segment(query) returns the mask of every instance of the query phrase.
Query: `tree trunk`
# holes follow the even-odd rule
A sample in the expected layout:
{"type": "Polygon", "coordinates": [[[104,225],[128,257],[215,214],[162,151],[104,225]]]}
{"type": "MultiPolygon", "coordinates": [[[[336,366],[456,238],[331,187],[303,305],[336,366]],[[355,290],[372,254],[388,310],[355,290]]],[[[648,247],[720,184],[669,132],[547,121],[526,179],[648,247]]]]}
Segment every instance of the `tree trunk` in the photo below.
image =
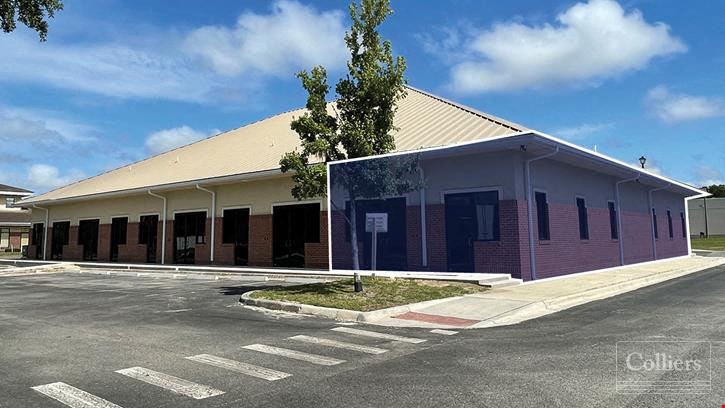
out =
{"type": "Polygon", "coordinates": [[[350,199],[350,231],[352,252],[353,270],[360,270],[359,252],[357,230],[356,203],[355,199],[350,199]]]}

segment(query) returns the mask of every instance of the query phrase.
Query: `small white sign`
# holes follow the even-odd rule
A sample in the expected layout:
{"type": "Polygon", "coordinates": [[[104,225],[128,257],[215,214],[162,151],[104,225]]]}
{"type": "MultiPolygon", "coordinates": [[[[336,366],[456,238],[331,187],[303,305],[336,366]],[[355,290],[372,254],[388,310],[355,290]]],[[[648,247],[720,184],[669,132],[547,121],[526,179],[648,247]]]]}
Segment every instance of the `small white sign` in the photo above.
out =
{"type": "Polygon", "coordinates": [[[384,233],[388,231],[388,213],[366,213],[366,232],[373,232],[384,233]]]}

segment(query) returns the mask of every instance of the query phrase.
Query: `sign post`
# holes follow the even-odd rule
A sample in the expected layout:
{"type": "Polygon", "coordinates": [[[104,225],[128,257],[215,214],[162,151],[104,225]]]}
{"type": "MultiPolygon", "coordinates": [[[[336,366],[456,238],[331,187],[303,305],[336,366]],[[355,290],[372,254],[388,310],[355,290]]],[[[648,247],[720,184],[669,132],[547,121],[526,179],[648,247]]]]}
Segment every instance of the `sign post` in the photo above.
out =
{"type": "Polygon", "coordinates": [[[380,232],[384,233],[388,231],[388,213],[366,213],[366,232],[370,232],[372,235],[371,260],[371,270],[377,270],[377,234],[380,232]]]}

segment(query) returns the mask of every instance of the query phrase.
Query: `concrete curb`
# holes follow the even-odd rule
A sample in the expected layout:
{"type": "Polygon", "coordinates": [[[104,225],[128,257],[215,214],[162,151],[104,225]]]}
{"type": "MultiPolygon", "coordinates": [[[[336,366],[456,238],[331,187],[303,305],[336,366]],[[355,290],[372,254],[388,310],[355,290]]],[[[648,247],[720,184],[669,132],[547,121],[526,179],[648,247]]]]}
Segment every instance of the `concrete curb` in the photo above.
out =
{"type": "Polygon", "coordinates": [[[240,302],[246,305],[287,312],[294,313],[317,316],[341,321],[372,322],[384,318],[405,313],[417,309],[442,303],[453,300],[461,299],[461,296],[438,299],[366,312],[342,309],[330,308],[297,303],[263,299],[255,299],[250,297],[255,291],[250,291],[241,295],[240,302]]]}
{"type": "Polygon", "coordinates": [[[725,264],[725,259],[719,259],[704,265],[648,275],[639,278],[591,289],[578,293],[534,302],[486,320],[469,327],[469,329],[482,328],[512,325],[547,315],[579,305],[611,297],[687,275],[716,267],[725,264]]]}
{"type": "Polygon", "coordinates": [[[81,268],[76,265],[70,264],[50,264],[46,265],[23,267],[12,267],[0,270],[0,277],[20,276],[24,276],[36,274],[44,274],[66,272],[79,272],[81,268]]]}

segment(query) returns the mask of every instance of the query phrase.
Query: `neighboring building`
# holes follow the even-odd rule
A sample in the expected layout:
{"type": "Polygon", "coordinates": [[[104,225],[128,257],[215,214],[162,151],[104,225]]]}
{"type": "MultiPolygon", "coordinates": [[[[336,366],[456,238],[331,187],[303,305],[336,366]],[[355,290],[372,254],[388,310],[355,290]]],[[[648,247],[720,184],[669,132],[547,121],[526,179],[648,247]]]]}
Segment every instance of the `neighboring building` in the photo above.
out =
{"type": "Polygon", "coordinates": [[[6,185],[0,184],[0,252],[20,252],[24,246],[28,246],[29,238],[31,213],[28,209],[12,207],[18,202],[32,194],[32,191],[6,185]]]}
{"type": "MultiPolygon", "coordinates": [[[[299,136],[290,129],[290,122],[305,111],[297,110],[277,115],[219,135],[102,174],[23,201],[24,205],[33,208],[33,232],[29,252],[39,258],[68,260],[267,266],[328,268],[328,239],[327,200],[323,198],[299,202],[290,195],[291,177],[279,171],[279,161],[284,153],[299,148],[299,136]]],[[[397,151],[408,151],[522,134],[526,128],[409,87],[408,94],[400,103],[395,119],[397,151]]],[[[519,178],[521,172],[520,161],[499,160],[501,166],[491,170],[500,177],[519,178]]],[[[624,242],[645,247],[627,259],[634,261],[650,259],[645,242],[637,242],[639,235],[624,242]]],[[[513,202],[520,208],[520,194],[513,196],[508,188],[503,190],[501,209],[513,202]]],[[[621,170],[608,176],[613,180],[639,173],[619,164],[621,170]]],[[[658,176],[647,175],[647,179],[677,184],[676,197],[686,194],[680,184],[658,176]]],[[[675,250],[661,249],[664,255],[687,254],[687,247],[674,242],[675,250]]],[[[681,200],[668,205],[673,213],[685,209],[681,200]]],[[[431,258],[430,268],[448,269],[445,265],[431,258]]],[[[554,222],[567,222],[552,218],[552,236],[556,236],[554,222]]],[[[562,249],[558,257],[577,255],[562,249]]],[[[479,187],[492,184],[482,176],[479,187]]],[[[572,177],[578,175],[565,172],[561,176],[572,177]]],[[[452,178],[460,177],[461,173],[451,173],[452,178]]],[[[559,248],[553,239],[552,246],[559,248]]]]}
{"type": "MultiPolygon", "coordinates": [[[[514,135],[448,147],[330,164],[330,180],[339,180],[339,172],[364,172],[366,163],[381,162],[369,168],[393,168],[407,158],[416,158],[419,172],[409,177],[424,180],[421,189],[396,197],[367,197],[356,204],[356,221],[362,268],[369,269],[372,261],[372,233],[366,231],[366,213],[387,213],[388,231],[378,235],[377,270],[504,273],[523,280],[539,279],[685,255],[689,254],[685,197],[700,196],[703,191],[535,131],[528,131],[514,135]]],[[[350,233],[346,219],[350,218],[349,195],[342,185],[331,184],[331,214],[332,269],[350,269],[352,265],[350,233]]]]}
{"type": "Polygon", "coordinates": [[[692,200],[688,202],[688,208],[690,227],[690,232],[692,236],[705,236],[720,235],[725,236],[725,198],[717,198],[711,197],[692,200]]]}

